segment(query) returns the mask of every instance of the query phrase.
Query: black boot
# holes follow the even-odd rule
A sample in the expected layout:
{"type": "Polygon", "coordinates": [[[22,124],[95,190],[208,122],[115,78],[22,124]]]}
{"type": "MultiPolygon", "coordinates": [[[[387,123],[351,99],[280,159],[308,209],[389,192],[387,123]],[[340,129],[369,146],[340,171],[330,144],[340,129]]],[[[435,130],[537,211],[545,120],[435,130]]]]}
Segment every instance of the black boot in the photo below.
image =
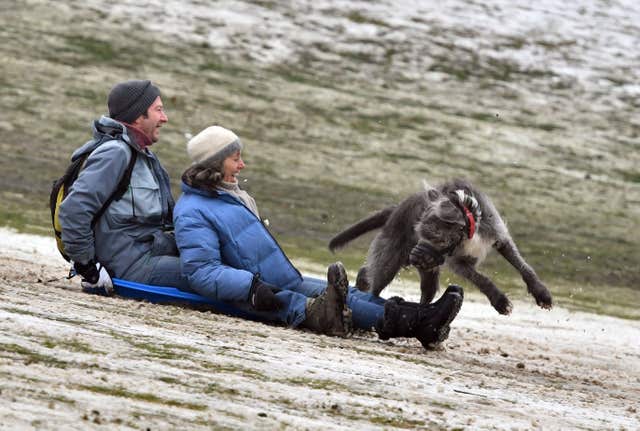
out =
{"type": "Polygon", "coordinates": [[[443,302],[445,300],[448,293],[455,293],[459,294],[462,298],[464,297],[463,288],[457,285],[451,284],[446,289],[442,296],[438,300],[434,302],[429,304],[423,305],[419,303],[409,302],[405,301],[404,304],[408,306],[419,307],[429,306],[434,307],[439,307],[443,302]]]}
{"type": "Polygon", "coordinates": [[[338,262],[329,266],[327,275],[328,283],[326,290],[319,296],[315,298],[309,298],[306,308],[306,319],[302,322],[301,326],[321,334],[344,337],[349,335],[352,331],[351,310],[347,307],[346,300],[348,289],[348,281],[345,269],[342,263],[338,262]]]}
{"type": "Polygon", "coordinates": [[[377,323],[375,328],[380,338],[384,340],[397,337],[416,337],[426,349],[434,344],[446,340],[449,334],[451,321],[455,318],[460,309],[463,300],[462,289],[458,286],[450,286],[438,301],[432,304],[422,305],[405,301],[397,296],[386,300],[383,318],[377,323]]]}

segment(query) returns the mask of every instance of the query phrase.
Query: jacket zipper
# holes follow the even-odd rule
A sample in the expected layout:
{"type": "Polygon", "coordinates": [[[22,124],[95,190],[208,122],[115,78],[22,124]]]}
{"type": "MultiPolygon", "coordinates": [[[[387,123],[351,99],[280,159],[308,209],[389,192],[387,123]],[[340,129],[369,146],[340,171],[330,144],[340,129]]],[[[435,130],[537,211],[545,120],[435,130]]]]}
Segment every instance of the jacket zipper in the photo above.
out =
{"type": "Polygon", "coordinates": [[[135,204],[134,193],[134,189],[130,184],[129,186],[131,193],[132,211],[132,215],[134,219],[136,217],[135,210],[135,204]]]}
{"type": "Polygon", "coordinates": [[[303,277],[300,272],[290,260],[278,242],[273,236],[260,219],[245,205],[237,199],[229,194],[225,193],[238,204],[244,208],[255,218],[259,221],[263,228],[278,247],[282,254],[290,265],[298,274],[302,279],[303,277]]]}

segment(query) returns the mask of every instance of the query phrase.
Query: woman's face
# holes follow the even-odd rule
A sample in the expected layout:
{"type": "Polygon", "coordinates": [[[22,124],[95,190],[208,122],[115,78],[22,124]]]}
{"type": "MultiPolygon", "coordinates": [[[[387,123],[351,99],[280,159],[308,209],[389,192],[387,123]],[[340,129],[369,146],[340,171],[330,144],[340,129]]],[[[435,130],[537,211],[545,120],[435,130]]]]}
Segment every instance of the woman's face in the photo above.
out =
{"type": "Polygon", "coordinates": [[[237,150],[237,152],[229,156],[224,160],[223,167],[223,181],[233,183],[237,182],[237,175],[245,166],[245,165],[241,157],[241,152],[237,150]]]}

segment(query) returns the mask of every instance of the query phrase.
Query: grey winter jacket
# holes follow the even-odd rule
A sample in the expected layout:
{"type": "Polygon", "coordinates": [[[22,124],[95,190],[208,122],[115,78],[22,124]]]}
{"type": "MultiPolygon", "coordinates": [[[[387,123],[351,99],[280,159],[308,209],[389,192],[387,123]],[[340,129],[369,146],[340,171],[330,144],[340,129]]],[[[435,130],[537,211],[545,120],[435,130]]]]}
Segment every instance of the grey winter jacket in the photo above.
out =
{"type": "Polygon", "coordinates": [[[178,255],[173,236],[165,231],[172,228],[172,214],[174,203],[171,193],[168,175],[154,154],[147,150],[141,150],[130,135],[124,125],[108,117],[104,116],[94,122],[94,139],[77,149],[72,156],[72,161],[93,146],[106,135],[106,139],[89,156],[84,167],[59,209],[59,218],[62,228],[62,239],[67,254],[75,262],[85,263],[94,258],[106,267],[112,276],[137,281],[145,281],[153,268],[147,264],[150,257],[161,255],[178,255]],[[129,188],[121,199],[112,202],[91,230],[91,225],[93,217],[116,189],[129,164],[133,151],[137,151],[137,159],[133,169],[129,188]]]}

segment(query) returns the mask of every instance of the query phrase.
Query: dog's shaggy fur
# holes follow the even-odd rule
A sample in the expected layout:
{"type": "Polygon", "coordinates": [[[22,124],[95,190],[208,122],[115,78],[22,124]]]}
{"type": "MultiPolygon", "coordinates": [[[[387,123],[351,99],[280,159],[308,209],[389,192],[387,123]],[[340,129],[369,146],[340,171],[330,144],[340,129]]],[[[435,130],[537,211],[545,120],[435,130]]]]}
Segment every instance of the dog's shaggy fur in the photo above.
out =
{"type": "Polygon", "coordinates": [[[519,271],[530,293],[540,307],[548,309],[552,308],[552,297],[531,266],[522,258],[503,221],[490,199],[465,180],[457,179],[434,188],[425,185],[425,190],[410,196],[398,205],[383,209],[360,221],[335,236],[328,245],[332,252],[365,233],[377,229],[382,229],[371,243],[365,265],[359,271],[356,282],[358,288],[378,295],[392,280],[402,267],[412,265],[417,268],[421,281],[421,304],[431,303],[439,286],[440,265],[444,263],[457,274],[471,281],[486,295],[495,309],[502,314],[510,314],[513,306],[504,293],[500,291],[490,279],[475,269],[483,261],[492,246],[519,271]],[[470,225],[475,221],[475,234],[469,239],[470,225]],[[471,212],[473,220],[468,219],[471,212]]]}

